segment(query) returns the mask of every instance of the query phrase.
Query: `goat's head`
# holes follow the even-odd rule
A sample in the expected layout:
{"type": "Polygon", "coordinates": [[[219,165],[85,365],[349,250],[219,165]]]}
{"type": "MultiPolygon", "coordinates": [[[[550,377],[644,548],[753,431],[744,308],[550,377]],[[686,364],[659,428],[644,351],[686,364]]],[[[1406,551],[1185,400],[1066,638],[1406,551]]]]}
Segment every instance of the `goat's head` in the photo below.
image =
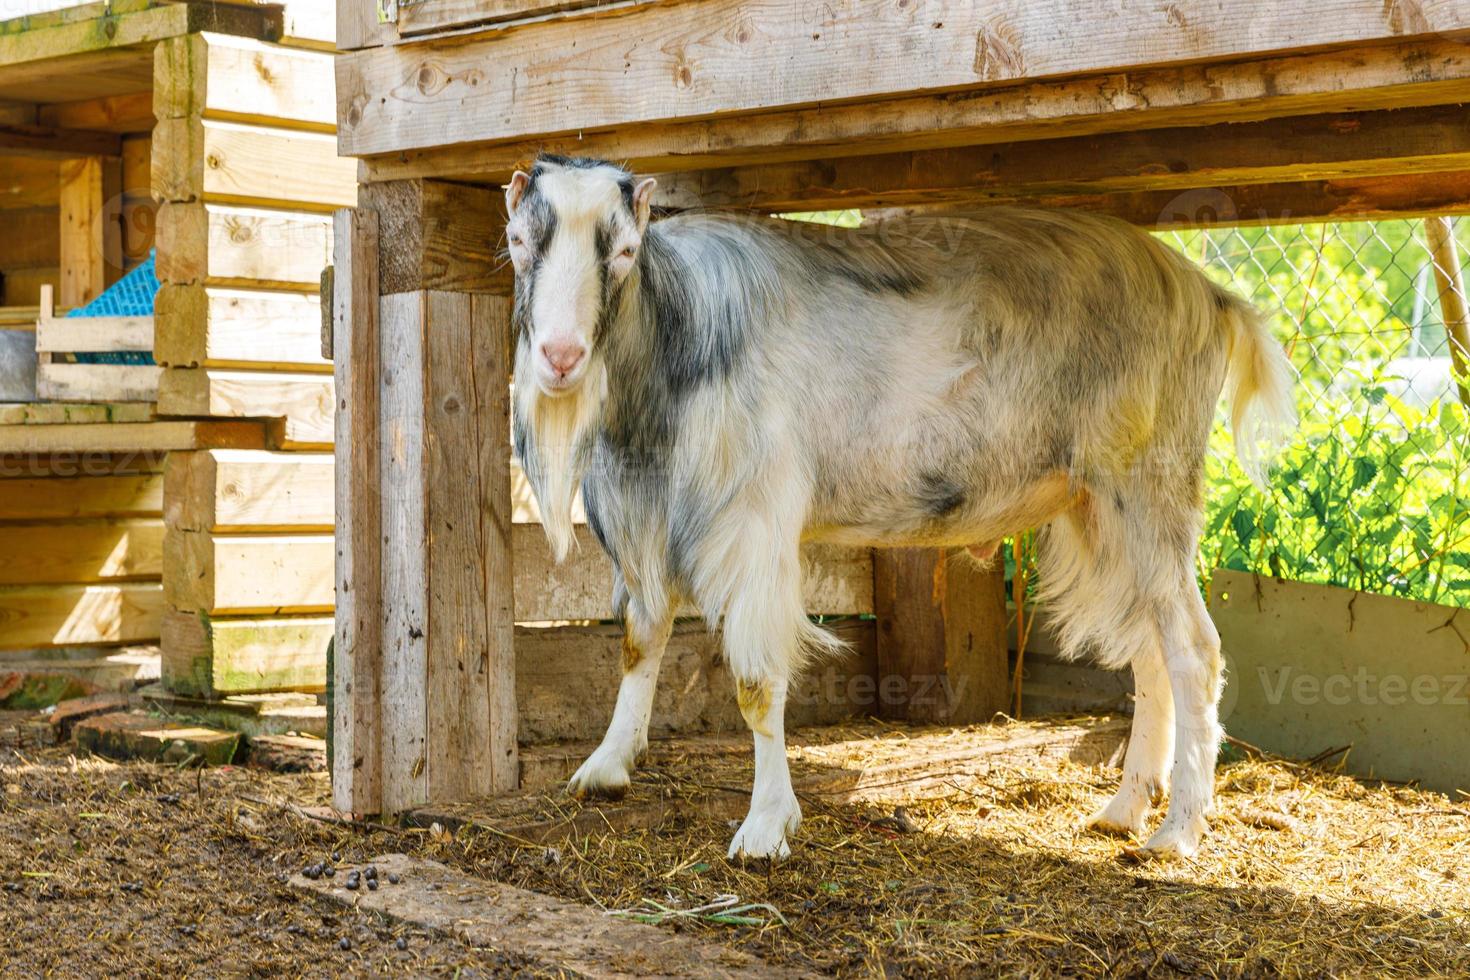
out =
{"type": "Polygon", "coordinates": [[[635,184],[632,174],[612,164],[594,160],[542,156],[528,173],[517,171],[506,188],[508,245],[516,276],[515,319],[520,343],[527,345],[536,385],[547,396],[555,397],[575,391],[586,374],[603,327],[616,304],[622,285],[634,266],[649,219],[654,179],[635,184]]]}

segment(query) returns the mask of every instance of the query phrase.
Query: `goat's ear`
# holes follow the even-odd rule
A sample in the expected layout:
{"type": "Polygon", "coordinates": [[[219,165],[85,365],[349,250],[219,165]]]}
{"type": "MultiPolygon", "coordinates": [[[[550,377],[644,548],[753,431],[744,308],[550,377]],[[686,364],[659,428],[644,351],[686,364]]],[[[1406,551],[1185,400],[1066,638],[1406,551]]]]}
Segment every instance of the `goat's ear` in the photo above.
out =
{"type": "Polygon", "coordinates": [[[505,195],[507,211],[510,215],[514,213],[524,192],[530,184],[530,176],[523,171],[517,170],[513,175],[511,180],[505,187],[505,195]]]}
{"type": "Polygon", "coordinates": [[[655,178],[647,178],[636,186],[633,196],[633,206],[635,218],[640,235],[645,231],[650,218],[652,194],[657,185],[655,178]]]}

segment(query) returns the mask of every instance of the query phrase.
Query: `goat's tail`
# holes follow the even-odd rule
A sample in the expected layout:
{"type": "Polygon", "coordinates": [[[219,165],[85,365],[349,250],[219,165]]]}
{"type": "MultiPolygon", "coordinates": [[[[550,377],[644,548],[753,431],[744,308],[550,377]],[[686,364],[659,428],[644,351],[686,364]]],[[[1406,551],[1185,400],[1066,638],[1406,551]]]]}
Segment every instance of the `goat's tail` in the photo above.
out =
{"type": "Polygon", "coordinates": [[[1295,424],[1296,414],[1292,390],[1295,372],[1281,347],[1272,336],[1259,310],[1233,293],[1219,289],[1221,317],[1230,341],[1226,386],[1231,412],[1231,424],[1237,456],[1243,469],[1257,486],[1265,488],[1265,472],[1269,458],[1295,424]]]}

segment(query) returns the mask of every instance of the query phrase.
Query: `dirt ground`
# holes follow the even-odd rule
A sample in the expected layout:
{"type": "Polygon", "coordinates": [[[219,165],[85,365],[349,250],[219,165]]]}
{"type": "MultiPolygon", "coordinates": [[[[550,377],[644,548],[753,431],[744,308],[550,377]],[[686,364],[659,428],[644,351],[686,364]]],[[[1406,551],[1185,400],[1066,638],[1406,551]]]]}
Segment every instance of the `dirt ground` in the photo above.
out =
{"type": "MultiPolygon", "coordinates": [[[[1380,785],[1282,761],[1236,760],[1219,769],[1220,815],[1199,857],[1176,866],[1130,864],[1119,841],[1077,831],[1078,821],[1110,793],[1116,771],[1067,763],[1003,766],[912,797],[896,786],[891,797],[840,806],[809,798],[791,861],[771,869],[727,864],[728,822],[699,804],[709,792],[745,781],[744,760],[679,760],[642,771],[624,808],[662,800],[670,816],[654,829],[593,833],[546,845],[483,829],[359,828],[313,820],[290,806],[326,803],[325,776],[269,774],[242,768],[200,770],[72,757],[64,747],[0,758],[0,974],[8,976],[330,976],[345,975],[543,976],[557,972],[506,950],[484,949],[292,890],[286,876],[315,861],[335,862],[339,875],[386,851],[406,851],[486,877],[610,910],[748,950],[777,963],[840,976],[1052,975],[1119,976],[1470,976],[1470,800],[1380,785]]],[[[793,772],[898,757],[956,733],[885,731],[871,725],[793,752],[793,772]]],[[[543,812],[570,813],[578,805],[553,795],[533,802],[543,812]]]]}

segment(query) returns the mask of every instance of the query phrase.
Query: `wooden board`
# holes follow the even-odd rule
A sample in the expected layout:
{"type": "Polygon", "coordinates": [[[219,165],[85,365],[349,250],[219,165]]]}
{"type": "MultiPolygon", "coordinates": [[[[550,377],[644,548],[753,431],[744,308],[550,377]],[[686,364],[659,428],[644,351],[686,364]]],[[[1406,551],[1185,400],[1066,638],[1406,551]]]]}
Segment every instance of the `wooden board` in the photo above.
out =
{"type": "Polygon", "coordinates": [[[30,425],[0,426],[0,454],[116,453],[181,450],[207,447],[264,448],[264,431],[258,423],[239,421],[157,421],[153,422],[119,423],[95,422],[60,425],[30,425]]]}
{"type": "Polygon", "coordinates": [[[222,532],[331,532],[334,521],[334,460],[329,454],[259,452],[236,450],[204,450],[170,455],[167,470],[167,491],[163,517],[169,526],[180,530],[222,532]]]}
{"type": "Polygon", "coordinates": [[[503,195],[495,188],[478,187],[431,180],[414,180],[364,185],[361,206],[376,211],[382,238],[394,246],[380,251],[380,292],[388,294],[426,289],[510,294],[512,287],[512,271],[502,257],[504,213],[503,195]]]}
{"type": "Polygon", "coordinates": [[[158,119],[180,119],[198,116],[236,122],[313,130],[330,134],[336,128],[332,55],[216,34],[195,34],[167,40],[160,45],[154,65],[153,111],[158,119]]]}
{"type": "Polygon", "coordinates": [[[131,517],[160,516],[163,505],[164,476],[160,473],[147,474],[58,477],[28,477],[6,480],[0,490],[0,520],[54,520],[85,517],[131,517]]]}
{"type": "Polygon", "coordinates": [[[199,284],[184,286],[163,284],[155,298],[155,360],[170,367],[266,368],[287,366],[312,369],[324,369],[328,363],[320,357],[319,340],[321,309],[318,297],[311,294],[215,288],[199,284]]]}
{"type": "MultiPolygon", "coordinates": [[[[59,260],[59,210],[53,207],[31,207],[0,211],[0,221],[6,229],[6,235],[0,239],[0,271],[15,268],[56,265],[59,260]]],[[[4,185],[9,174],[0,174],[0,202],[4,199],[4,185]]]]}
{"type": "Polygon", "coordinates": [[[303,290],[317,287],[321,271],[330,261],[330,216],[319,214],[210,205],[198,202],[162,204],[157,213],[157,272],[161,282],[174,285],[200,284],[217,287],[303,290]]]}
{"type": "Polygon", "coordinates": [[[1470,10],[1456,0],[1416,3],[1412,17],[1387,16],[1378,2],[1342,0],[1275,10],[1264,32],[1256,8],[1183,0],[1163,7],[1127,6],[1110,9],[1105,18],[1085,0],[1001,0],[981,5],[947,5],[941,19],[928,4],[848,5],[816,9],[769,0],[689,0],[627,8],[617,16],[559,19],[529,27],[352,52],[338,60],[338,114],[343,153],[364,156],[442,145],[556,133],[931,92],[959,91],[1025,79],[1109,72],[1161,64],[1215,60],[1462,31],[1470,27],[1470,10]]]}
{"type": "Polygon", "coordinates": [[[332,617],[252,618],[212,618],[170,609],[162,614],[162,682],[174,693],[207,697],[287,691],[319,691],[324,689],[326,648],[334,629],[332,617]]]}
{"type": "Polygon", "coordinates": [[[48,314],[49,305],[43,296],[42,311],[36,322],[36,347],[38,352],[112,352],[119,351],[152,352],[154,331],[153,318],[148,316],[70,317],[57,317],[48,314]]]}
{"type": "Polygon", "coordinates": [[[666,930],[607,915],[604,910],[472,876],[438,863],[396,853],[371,858],[384,881],[390,873],[400,881],[375,890],[347,891],[340,883],[344,876],[311,880],[298,873],[291,878],[291,886],[302,893],[327,896],[342,905],[372,910],[388,919],[450,934],[472,947],[494,949],[519,962],[533,962],[548,973],[613,978],[658,977],[717,977],[783,980],[810,975],[798,970],[773,966],[742,950],[687,938],[669,941],[666,930]]]}
{"type": "Polygon", "coordinates": [[[161,415],[210,416],[230,418],[284,419],[284,424],[273,438],[279,448],[329,447],[333,437],[333,383],[331,375],[276,372],[253,372],[199,368],[169,368],[164,370],[159,385],[158,410],[161,415]]]}
{"type": "Polygon", "coordinates": [[[1154,130],[795,163],[786,163],[672,174],[662,177],[657,200],[668,207],[713,207],[791,211],[936,203],[975,204],[1047,195],[1176,191],[1221,185],[1352,178],[1470,169],[1470,132],[1457,105],[1419,109],[1297,117],[1259,122],[1154,130]]]}
{"type": "Polygon", "coordinates": [[[341,210],[334,214],[333,292],[331,302],[335,386],[342,396],[335,417],[335,557],[336,609],[330,694],[332,706],[332,799],[335,806],[349,813],[369,813],[381,809],[381,757],[379,737],[382,652],[380,474],[377,397],[380,367],[378,222],[376,211],[341,210]]]}
{"type": "Polygon", "coordinates": [[[158,640],[163,606],[163,587],[156,583],[132,583],[116,585],[81,585],[0,587],[0,648],[10,648],[147,642],[158,640]]]}
{"type": "MultiPolygon", "coordinates": [[[[187,570],[170,583],[170,603],[177,609],[222,614],[264,614],[286,609],[296,612],[329,612],[333,603],[332,568],[335,558],[331,534],[283,534],[228,536],[171,530],[166,547],[170,561],[187,570]]],[[[611,566],[589,530],[579,529],[578,548],[563,566],[555,566],[540,526],[516,523],[512,531],[517,622],[547,622],[611,618],[611,566]]],[[[873,609],[871,552],[867,549],[814,545],[804,549],[806,572],[804,580],[806,609],[812,615],[869,614],[873,609]]],[[[681,616],[698,615],[694,608],[680,608],[681,616]]]]}
{"type": "Polygon", "coordinates": [[[42,363],[37,365],[36,384],[37,397],[50,401],[67,402],[88,402],[105,401],[150,403],[156,401],[162,368],[154,365],[126,365],[63,363],[42,363]]]}
{"type": "Polygon", "coordinates": [[[159,201],[216,203],[326,211],[356,203],[356,163],[337,156],[336,140],[327,134],[243,125],[191,118],[161,120],[153,132],[152,162],[153,168],[152,193],[159,201]]]}
{"type": "Polygon", "coordinates": [[[93,299],[121,275],[121,228],[117,223],[106,220],[106,204],[121,191],[121,170],[119,162],[98,155],[62,161],[59,166],[60,252],[59,256],[61,275],[58,291],[59,304],[67,308],[80,306],[93,299]]]}
{"type": "Polygon", "coordinates": [[[162,570],[163,523],[157,517],[137,519],[97,519],[60,523],[0,524],[0,554],[7,556],[0,564],[0,586],[106,582],[112,580],[158,579],[162,570]]]}
{"type": "MultiPolygon", "coordinates": [[[[36,121],[42,125],[131,135],[124,137],[122,151],[125,160],[130,152],[130,143],[135,149],[139,141],[146,149],[147,135],[155,121],[152,95],[147,90],[36,106],[36,121]]],[[[126,188],[139,186],[135,184],[125,184],[126,188]]]]}
{"type": "Polygon", "coordinates": [[[65,404],[30,402],[26,403],[0,403],[0,426],[43,425],[66,425],[102,422],[127,423],[150,422],[156,417],[152,406],[133,404],[65,404]]]}
{"type": "Polygon", "coordinates": [[[3,174],[0,174],[0,207],[7,211],[24,208],[39,207],[55,208],[59,201],[59,173],[56,161],[33,160],[21,158],[5,159],[3,174]]]}

